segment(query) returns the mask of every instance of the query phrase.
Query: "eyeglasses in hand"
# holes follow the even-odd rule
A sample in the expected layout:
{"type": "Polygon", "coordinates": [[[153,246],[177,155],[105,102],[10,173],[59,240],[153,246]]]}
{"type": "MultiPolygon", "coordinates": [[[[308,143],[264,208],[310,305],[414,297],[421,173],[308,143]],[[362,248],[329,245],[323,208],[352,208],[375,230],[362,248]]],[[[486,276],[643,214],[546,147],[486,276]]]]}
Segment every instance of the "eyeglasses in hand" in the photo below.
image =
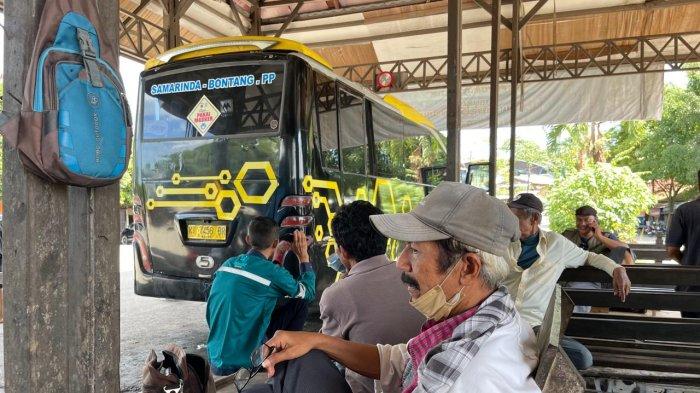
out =
{"type": "Polygon", "coordinates": [[[255,349],[250,356],[252,367],[250,368],[242,368],[235,373],[234,383],[239,392],[243,391],[250,381],[253,378],[263,369],[262,364],[275,350],[275,348],[267,345],[268,344],[263,344],[255,349]]]}

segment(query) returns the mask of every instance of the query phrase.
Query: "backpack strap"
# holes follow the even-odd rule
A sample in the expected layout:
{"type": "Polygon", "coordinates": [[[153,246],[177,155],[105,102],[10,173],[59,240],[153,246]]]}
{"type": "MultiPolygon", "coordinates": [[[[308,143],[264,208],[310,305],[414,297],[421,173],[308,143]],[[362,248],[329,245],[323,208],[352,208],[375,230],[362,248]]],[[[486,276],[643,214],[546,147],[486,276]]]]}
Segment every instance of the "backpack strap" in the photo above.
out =
{"type": "Polygon", "coordinates": [[[104,87],[99,72],[99,68],[96,60],[97,54],[93,43],[87,30],[76,28],[77,35],[85,67],[88,73],[91,84],[95,87],[104,87]]]}

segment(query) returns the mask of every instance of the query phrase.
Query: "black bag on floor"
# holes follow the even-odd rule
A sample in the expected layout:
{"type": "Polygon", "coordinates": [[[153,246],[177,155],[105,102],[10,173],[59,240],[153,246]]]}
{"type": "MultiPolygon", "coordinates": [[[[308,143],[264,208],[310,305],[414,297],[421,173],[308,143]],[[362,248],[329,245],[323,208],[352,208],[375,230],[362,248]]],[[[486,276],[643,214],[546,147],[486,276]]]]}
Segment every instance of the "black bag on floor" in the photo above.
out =
{"type": "Polygon", "coordinates": [[[216,393],[214,379],[208,361],[199,355],[185,353],[183,349],[171,343],[163,350],[164,360],[159,362],[155,353],[152,349],[144,366],[142,380],[142,393],[216,393]]]}

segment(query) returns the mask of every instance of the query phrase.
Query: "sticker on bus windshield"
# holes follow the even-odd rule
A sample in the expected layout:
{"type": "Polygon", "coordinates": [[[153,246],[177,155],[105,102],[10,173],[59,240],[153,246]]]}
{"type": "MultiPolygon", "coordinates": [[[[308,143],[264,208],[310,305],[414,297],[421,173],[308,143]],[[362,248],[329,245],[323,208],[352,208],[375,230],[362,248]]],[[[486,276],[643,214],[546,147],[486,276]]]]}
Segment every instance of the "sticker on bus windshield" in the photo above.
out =
{"type": "Polygon", "coordinates": [[[188,121],[193,125],[203,137],[219,117],[221,113],[211,101],[204,95],[202,97],[187,117],[188,121]]]}
{"type": "Polygon", "coordinates": [[[234,104],[233,99],[224,99],[219,101],[219,109],[221,113],[224,117],[230,116],[233,112],[233,106],[234,104]]]}

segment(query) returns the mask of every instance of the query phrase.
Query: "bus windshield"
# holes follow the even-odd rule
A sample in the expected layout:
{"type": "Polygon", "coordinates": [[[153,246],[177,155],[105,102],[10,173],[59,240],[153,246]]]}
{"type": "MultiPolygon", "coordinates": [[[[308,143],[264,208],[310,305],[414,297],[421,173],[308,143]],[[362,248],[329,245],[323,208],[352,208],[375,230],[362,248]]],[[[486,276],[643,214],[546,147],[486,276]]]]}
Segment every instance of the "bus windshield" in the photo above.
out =
{"type": "Polygon", "coordinates": [[[279,133],[283,93],[284,63],[245,64],[231,63],[208,64],[171,72],[164,72],[144,80],[142,131],[143,140],[205,138],[211,138],[221,136],[279,133]]]}

